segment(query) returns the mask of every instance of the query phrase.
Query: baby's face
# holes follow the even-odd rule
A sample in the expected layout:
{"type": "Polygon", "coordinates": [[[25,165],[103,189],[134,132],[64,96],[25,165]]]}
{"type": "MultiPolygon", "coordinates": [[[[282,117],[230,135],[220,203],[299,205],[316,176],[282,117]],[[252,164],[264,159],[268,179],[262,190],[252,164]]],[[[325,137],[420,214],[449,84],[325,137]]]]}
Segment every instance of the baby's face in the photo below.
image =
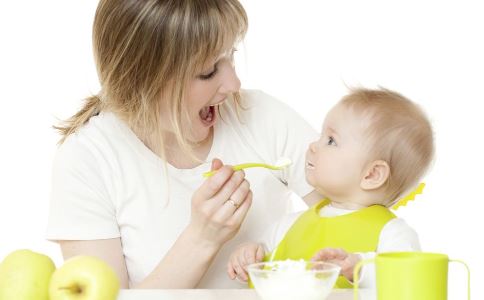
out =
{"type": "Polygon", "coordinates": [[[327,197],[332,198],[350,196],[354,192],[359,189],[361,179],[367,158],[364,148],[364,132],[367,122],[343,105],[338,104],[328,113],[324,122],[320,138],[316,142],[311,143],[306,153],[306,180],[321,193],[327,197]]]}

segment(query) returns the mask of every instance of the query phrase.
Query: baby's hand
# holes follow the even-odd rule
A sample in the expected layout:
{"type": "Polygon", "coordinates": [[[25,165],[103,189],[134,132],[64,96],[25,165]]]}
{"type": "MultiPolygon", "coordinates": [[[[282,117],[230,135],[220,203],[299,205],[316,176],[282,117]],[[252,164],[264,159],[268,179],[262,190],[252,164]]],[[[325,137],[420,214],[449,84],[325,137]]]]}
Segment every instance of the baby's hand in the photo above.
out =
{"type": "Polygon", "coordinates": [[[355,266],[361,259],[360,255],[352,253],[348,253],[342,249],[326,248],[318,251],[311,259],[313,261],[322,261],[336,264],[341,267],[341,275],[345,276],[351,283],[353,280],[353,271],[355,266]]]}
{"type": "Polygon", "coordinates": [[[264,257],[265,253],[263,246],[261,244],[249,242],[241,245],[230,255],[229,261],[227,267],[227,271],[228,275],[232,280],[236,278],[244,282],[248,281],[247,265],[262,261],[264,257]]]}

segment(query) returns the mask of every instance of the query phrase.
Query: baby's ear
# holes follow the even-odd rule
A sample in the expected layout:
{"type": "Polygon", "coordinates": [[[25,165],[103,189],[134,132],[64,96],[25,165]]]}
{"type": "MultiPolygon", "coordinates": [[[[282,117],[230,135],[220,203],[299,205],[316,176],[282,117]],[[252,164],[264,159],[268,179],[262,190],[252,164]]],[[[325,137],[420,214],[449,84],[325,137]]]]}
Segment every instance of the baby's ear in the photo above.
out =
{"type": "Polygon", "coordinates": [[[388,179],[390,175],[390,168],[387,162],[382,160],[376,160],[369,164],[364,173],[362,179],[360,183],[360,187],[364,190],[368,191],[377,189],[384,185],[388,179]]]}

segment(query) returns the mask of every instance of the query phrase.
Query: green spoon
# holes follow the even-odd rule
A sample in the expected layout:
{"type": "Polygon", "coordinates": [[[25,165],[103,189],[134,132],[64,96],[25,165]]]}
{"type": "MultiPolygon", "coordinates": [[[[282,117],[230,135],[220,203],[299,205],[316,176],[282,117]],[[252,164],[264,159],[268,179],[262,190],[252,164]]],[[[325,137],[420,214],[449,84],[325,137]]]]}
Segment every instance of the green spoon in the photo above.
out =
{"type": "MultiPolygon", "coordinates": [[[[235,171],[236,171],[248,168],[259,167],[261,167],[273,170],[281,170],[285,168],[293,162],[288,158],[283,157],[278,160],[275,164],[276,165],[271,165],[263,163],[247,163],[236,165],[231,168],[235,171]]],[[[212,171],[210,171],[203,173],[203,177],[207,178],[212,176],[213,175],[218,171],[216,170],[212,171]]]]}

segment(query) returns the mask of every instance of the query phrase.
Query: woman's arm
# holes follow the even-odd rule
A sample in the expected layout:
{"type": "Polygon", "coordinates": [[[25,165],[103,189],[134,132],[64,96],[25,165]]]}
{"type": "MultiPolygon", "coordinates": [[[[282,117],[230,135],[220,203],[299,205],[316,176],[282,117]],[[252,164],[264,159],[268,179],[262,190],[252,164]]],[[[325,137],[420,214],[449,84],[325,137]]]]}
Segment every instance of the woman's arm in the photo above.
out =
{"type": "Polygon", "coordinates": [[[156,267],[143,281],[131,288],[161,288],[180,289],[195,288],[209,267],[221,247],[216,245],[207,243],[195,238],[190,231],[190,229],[186,229],[180,236],[173,246],[156,267]]]}
{"type": "MultiPolygon", "coordinates": [[[[141,282],[131,288],[194,288],[203,276],[218,252],[220,248],[217,244],[204,242],[204,240],[197,238],[198,232],[194,232],[189,226],[180,236],[173,246],[152,272],[141,282]]],[[[103,260],[111,266],[117,274],[120,281],[120,287],[124,289],[130,288],[128,283],[128,275],[120,238],[85,241],[70,241],[64,240],[58,241],[59,243],[65,260],[76,255],[89,255],[97,257],[103,260]]],[[[241,212],[247,210],[250,205],[251,199],[245,199],[241,212]]],[[[235,227],[239,226],[236,221],[235,227]]]]}
{"type": "MultiPolygon", "coordinates": [[[[221,161],[215,160],[211,170],[218,169],[217,174],[206,180],[194,194],[192,199],[191,220],[189,224],[152,272],[141,282],[130,288],[195,288],[205,273],[221,247],[237,233],[252,203],[252,193],[243,171],[234,172],[231,166],[222,166],[221,161]],[[228,198],[232,202],[227,202],[228,198]]],[[[113,267],[119,277],[122,288],[128,288],[128,279],[127,270],[122,250],[120,238],[115,239],[84,241],[59,241],[65,259],[77,255],[90,255],[101,258],[113,267]]]]}
{"type": "MultiPolygon", "coordinates": [[[[195,287],[200,279],[208,268],[218,251],[218,247],[196,243],[194,239],[190,237],[190,233],[185,231],[175,243],[171,249],[153,271],[146,279],[131,288],[191,288],[195,287]]],[[[110,265],[117,274],[120,281],[120,287],[124,289],[129,289],[129,284],[128,275],[120,238],[85,241],[59,241],[63,256],[65,260],[76,255],[88,255],[98,257],[110,265]]]]}
{"type": "Polygon", "coordinates": [[[112,238],[114,239],[92,240],[62,240],[58,241],[61,248],[62,253],[65,260],[77,255],[86,255],[98,257],[110,265],[114,270],[118,276],[121,288],[128,288],[128,274],[122,250],[121,242],[120,238],[112,238]]]}

